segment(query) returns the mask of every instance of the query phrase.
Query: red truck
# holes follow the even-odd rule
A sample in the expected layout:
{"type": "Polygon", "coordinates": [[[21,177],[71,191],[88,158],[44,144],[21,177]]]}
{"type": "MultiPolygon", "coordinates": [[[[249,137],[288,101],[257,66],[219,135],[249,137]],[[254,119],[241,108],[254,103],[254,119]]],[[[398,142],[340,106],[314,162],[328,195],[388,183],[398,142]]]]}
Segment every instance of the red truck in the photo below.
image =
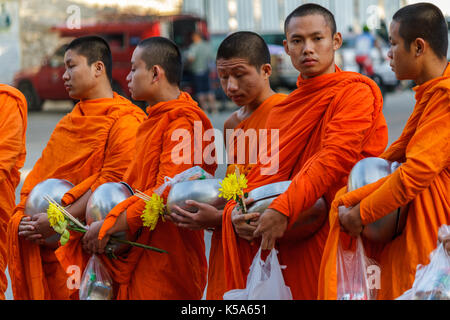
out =
{"type": "MultiPolygon", "coordinates": [[[[29,110],[40,111],[45,100],[71,100],[64,87],[62,76],[65,72],[64,59],[65,47],[74,38],[87,35],[98,35],[104,38],[110,45],[113,59],[113,80],[112,84],[114,91],[129,98],[129,93],[126,79],[131,67],[131,56],[136,46],[141,40],[153,36],[162,36],[172,39],[180,48],[182,52],[188,48],[191,43],[190,35],[195,31],[199,31],[207,38],[209,36],[205,20],[191,15],[176,15],[155,18],[153,21],[137,22],[130,21],[126,22],[102,23],[83,26],[79,29],[70,29],[66,27],[55,27],[51,30],[58,33],[62,43],[53,54],[46,58],[40,67],[20,71],[15,75],[13,85],[21,91],[26,97],[29,110]]],[[[185,91],[192,93],[192,87],[189,82],[183,81],[182,86],[185,91]]]]}

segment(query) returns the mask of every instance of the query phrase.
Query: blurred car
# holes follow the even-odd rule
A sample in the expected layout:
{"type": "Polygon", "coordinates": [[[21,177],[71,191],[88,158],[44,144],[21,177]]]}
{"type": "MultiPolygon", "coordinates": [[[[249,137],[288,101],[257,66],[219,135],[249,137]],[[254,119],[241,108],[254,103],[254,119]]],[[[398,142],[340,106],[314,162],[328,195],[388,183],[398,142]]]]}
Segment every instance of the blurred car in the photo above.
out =
{"type": "MultiPolygon", "coordinates": [[[[155,20],[147,21],[123,21],[111,23],[101,23],[85,25],[78,29],[70,29],[65,26],[55,27],[51,30],[58,33],[61,42],[53,54],[46,58],[40,66],[19,71],[14,77],[13,85],[23,93],[27,100],[28,110],[35,111],[40,111],[45,100],[71,100],[66,90],[62,78],[65,71],[64,60],[65,48],[74,38],[87,35],[98,35],[102,37],[109,43],[113,59],[112,82],[112,89],[121,95],[130,98],[126,77],[130,71],[132,54],[135,48],[140,41],[152,36],[164,36],[171,39],[183,50],[189,46],[191,33],[196,30],[208,36],[206,21],[198,17],[187,15],[177,15],[171,16],[159,17],[155,20]]],[[[145,102],[132,101],[142,108],[145,108],[145,102]]],[[[189,87],[189,83],[183,82],[182,85],[189,87]]]]}
{"type": "MultiPolygon", "coordinates": [[[[381,46],[381,52],[376,48],[372,48],[370,55],[373,65],[374,74],[370,77],[377,83],[384,96],[385,93],[394,91],[400,84],[400,82],[396,77],[390,66],[389,60],[387,56],[389,48],[384,42],[381,46]]],[[[344,40],[341,48],[336,52],[336,63],[341,69],[347,71],[360,72],[360,68],[356,61],[355,46],[356,40],[356,36],[344,36],[344,40]]]]}

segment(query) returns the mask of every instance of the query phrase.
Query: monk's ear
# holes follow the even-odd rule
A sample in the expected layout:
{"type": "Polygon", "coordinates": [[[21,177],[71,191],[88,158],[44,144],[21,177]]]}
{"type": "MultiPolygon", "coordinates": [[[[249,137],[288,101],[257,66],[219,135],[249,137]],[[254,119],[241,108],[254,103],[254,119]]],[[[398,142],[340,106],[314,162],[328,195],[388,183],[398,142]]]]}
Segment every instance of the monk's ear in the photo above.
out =
{"type": "Polygon", "coordinates": [[[152,68],[151,72],[153,75],[153,77],[151,81],[153,83],[160,81],[164,75],[164,70],[158,65],[154,65],[152,68]]]}
{"type": "Polygon", "coordinates": [[[336,51],[341,48],[343,41],[342,34],[340,32],[336,32],[333,37],[333,47],[334,51],[336,51]]]}
{"type": "Polygon", "coordinates": [[[268,80],[272,73],[272,69],[271,64],[263,64],[261,67],[260,71],[262,75],[266,76],[268,80]]]}
{"type": "Polygon", "coordinates": [[[416,57],[422,56],[426,50],[426,48],[429,46],[423,38],[417,38],[412,44],[411,49],[414,50],[414,53],[416,57]]]}
{"type": "Polygon", "coordinates": [[[106,69],[104,63],[100,61],[96,61],[98,62],[93,63],[94,72],[96,77],[100,77],[102,75],[106,73],[106,69]]]}

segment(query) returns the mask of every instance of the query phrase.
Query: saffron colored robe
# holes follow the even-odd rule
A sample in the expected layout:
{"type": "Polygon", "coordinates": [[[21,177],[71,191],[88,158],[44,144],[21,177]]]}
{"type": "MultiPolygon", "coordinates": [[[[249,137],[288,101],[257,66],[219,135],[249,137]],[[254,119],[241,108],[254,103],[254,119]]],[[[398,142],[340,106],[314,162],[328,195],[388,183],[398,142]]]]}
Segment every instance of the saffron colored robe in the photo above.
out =
{"type": "Polygon", "coordinates": [[[8,227],[8,262],[12,285],[14,299],[31,300],[68,299],[71,292],[66,283],[69,276],[59,263],[53,250],[44,246],[37,245],[18,236],[18,227],[21,220],[25,215],[24,211],[27,197],[35,185],[49,178],[55,178],[69,180],[75,186],[63,198],[64,205],[68,205],[83,195],[89,188],[93,191],[102,184],[108,182],[117,182],[121,180],[131,161],[134,148],[137,129],[146,116],[144,112],[128,100],[114,93],[115,97],[82,101],[75,106],[72,112],[62,118],[54,130],[41,156],[27,177],[21,191],[21,201],[16,207],[8,227]]]}
{"type": "Polygon", "coordinates": [[[450,126],[450,66],[447,66],[443,76],[429,81],[414,88],[416,101],[415,107],[400,137],[381,157],[387,160],[403,163],[394,173],[376,182],[346,194],[346,188],[342,188],[336,196],[329,214],[330,232],[326,244],[320,272],[319,299],[337,299],[336,253],[339,240],[348,241],[348,236],[340,231],[338,213],[338,206],[350,207],[360,203],[360,213],[363,225],[369,224],[383,217],[398,208],[409,204],[405,228],[401,234],[385,245],[375,244],[363,238],[366,254],[377,262],[381,268],[381,284],[377,299],[389,300],[397,298],[413,286],[417,264],[427,265],[430,261],[428,256],[437,246],[439,226],[450,224],[450,126]]]}
{"type": "MultiPolygon", "coordinates": [[[[263,102],[248,118],[244,120],[236,127],[227,147],[227,151],[229,158],[229,165],[227,169],[227,174],[234,173],[237,166],[242,174],[247,174],[256,163],[258,152],[258,147],[260,142],[259,137],[259,130],[266,128],[266,122],[269,114],[273,107],[281,102],[286,98],[286,94],[274,94],[263,102]],[[253,141],[248,140],[243,146],[243,150],[239,148],[240,146],[236,141],[243,138],[241,137],[250,131],[248,130],[254,130],[256,139],[253,141]],[[244,152],[244,157],[239,159],[239,152],[244,152]],[[252,154],[256,155],[252,161],[252,154]]],[[[223,299],[223,295],[226,291],[223,256],[222,241],[222,235],[221,228],[218,228],[213,231],[211,242],[208,271],[208,282],[206,300],[219,300],[223,299]]]]}
{"type": "MultiPolygon", "coordinates": [[[[298,83],[298,89],[291,93],[284,102],[274,107],[267,122],[267,129],[279,129],[279,152],[272,151],[273,161],[278,161],[279,169],[273,172],[263,172],[261,165],[256,166],[248,175],[248,191],[264,185],[281,181],[292,180],[291,185],[287,191],[271,203],[270,208],[277,210],[288,217],[288,230],[302,212],[309,209],[322,195],[329,205],[337,191],[346,184],[348,174],[355,163],[365,157],[377,156],[385,149],[387,142],[387,127],[382,111],[382,97],[379,89],[373,81],[356,73],[342,71],[336,67],[336,72],[305,80],[300,77],[298,83]]],[[[299,242],[277,241],[276,247],[279,252],[280,264],[288,266],[283,272],[285,282],[291,289],[294,299],[316,299],[317,293],[319,268],[323,250],[330,225],[326,223],[311,237],[299,242]]],[[[225,265],[225,272],[228,290],[244,288],[250,265],[260,245],[260,239],[251,244],[235,235],[231,219],[231,213],[234,206],[234,202],[229,202],[224,210],[223,221],[223,242],[225,265]]]]}
{"type": "Polygon", "coordinates": [[[7,265],[7,227],[11,216],[15,206],[15,191],[20,182],[20,170],[25,163],[26,151],[27,106],[26,99],[20,91],[7,85],[0,84],[0,178],[0,300],[5,299],[5,292],[7,288],[7,279],[4,273],[7,265]]]}
{"type": "MultiPolygon", "coordinates": [[[[136,242],[142,243],[168,251],[167,254],[134,247],[125,255],[116,260],[109,260],[103,256],[103,260],[118,287],[116,298],[120,300],[184,300],[201,299],[206,285],[207,275],[207,265],[203,231],[193,231],[178,227],[171,222],[160,218],[153,232],[143,225],[141,216],[145,207],[145,202],[137,197],[133,196],[119,204],[107,215],[99,234],[99,239],[102,239],[106,231],[114,225],[118,216],[125,210],[130,235],[137,235],[136,242]]],[[[201,166],[204,170],[213,175],[217,167],[215,152],[214,139],[201,139],[205,131],[213,129],[210,120],[193,99],[183,91],[177,99],[160,103],[147,108],[148,118],[140,127],[138,131],[135,157],[124,179],[130,186],[151,196],[154,190],[163,184],[166,177],[170,178],[196,165],[201,166]],[[209,158],[200,155],[210,154],[209,158]]],[[[170,188],[167,188],[162,196],[165,203],[170,188]]]]}

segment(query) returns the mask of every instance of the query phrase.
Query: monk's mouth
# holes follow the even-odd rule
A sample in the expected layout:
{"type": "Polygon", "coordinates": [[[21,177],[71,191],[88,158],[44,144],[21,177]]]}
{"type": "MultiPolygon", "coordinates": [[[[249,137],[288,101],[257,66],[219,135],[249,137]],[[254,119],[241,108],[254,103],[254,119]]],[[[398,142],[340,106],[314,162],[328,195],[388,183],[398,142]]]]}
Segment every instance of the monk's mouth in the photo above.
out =
{"type": "Polygon", "coordinates": [[[307,66],[311,66],[317,64],[317,60],[307,59],[309,60],[304,60],[302,63],[302,65],[307,66]]]}

